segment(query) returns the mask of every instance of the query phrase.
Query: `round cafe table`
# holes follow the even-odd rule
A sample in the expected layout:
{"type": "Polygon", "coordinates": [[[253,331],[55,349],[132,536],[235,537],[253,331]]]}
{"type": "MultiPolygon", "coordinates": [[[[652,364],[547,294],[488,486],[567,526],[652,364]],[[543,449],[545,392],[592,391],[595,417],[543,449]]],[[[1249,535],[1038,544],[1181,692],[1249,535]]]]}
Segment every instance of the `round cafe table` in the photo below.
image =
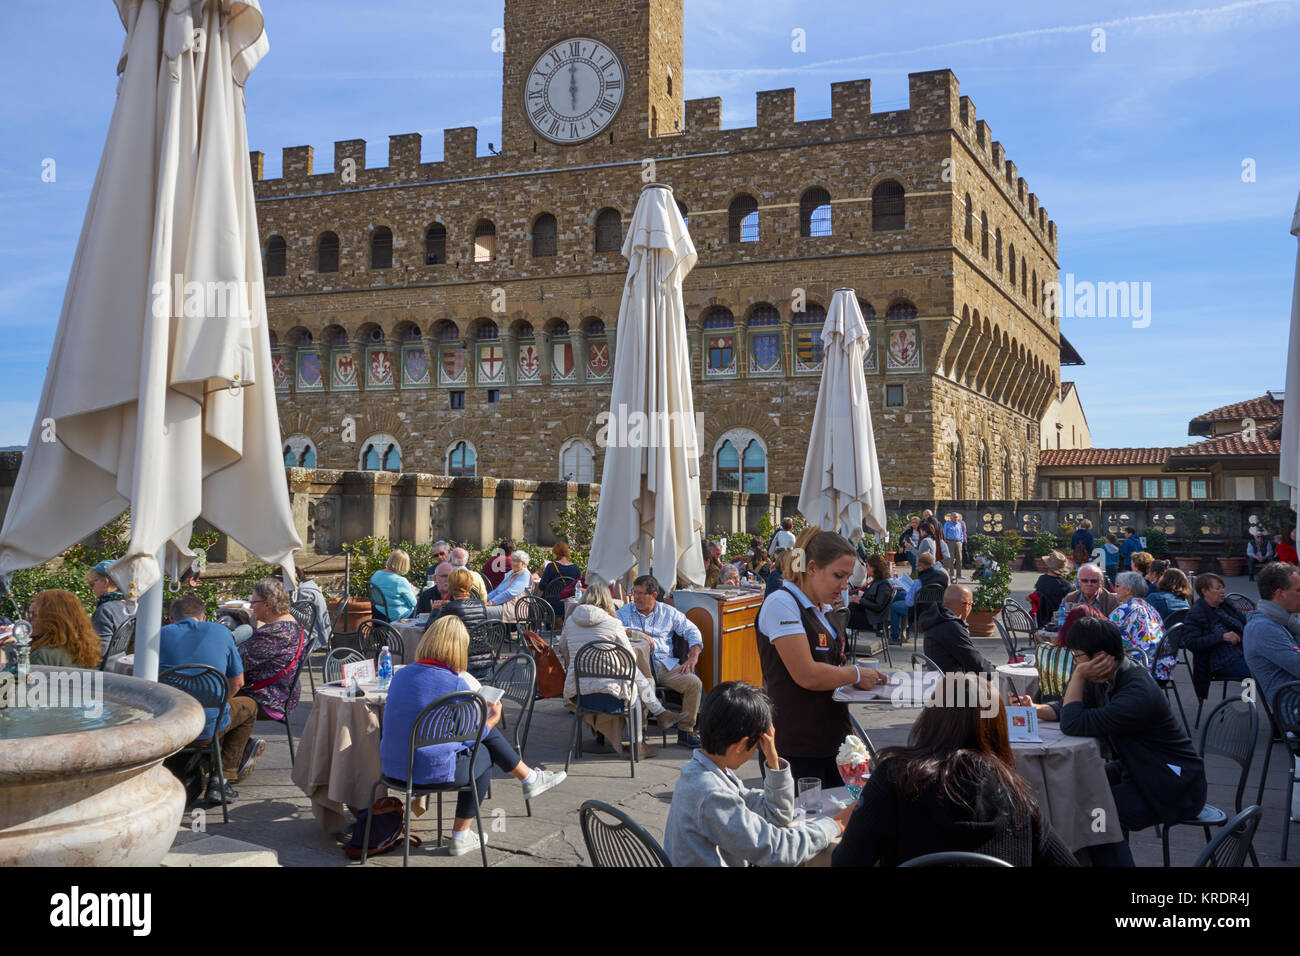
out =
{"type": "Polygon", "coordinates": [[[998,665],[996,669],[1000,690],[1009,689],[1018,696],[1034,696],[1038,689],[1038,673],[1036,665],[1012,664],[998,665]]]}
{"type": "MultiPolygon", "coordinates": [[[[822,800],[822,812],[818,816],[831,816],[838,812],[844,807],[855,801],[846,786],[821,790],[822,800]]],[[[801,865],[805,867],[830,867],[832,854],[842,839],[842,833],[833,839],[830,844],[815,856],[801,865]]],[[[798,799],[796,795],[796,807],[798,799]]],[[[797,821],[794,825],[800,825],[797,821]]]]}
{"type": "Polygon", "coordinates": [[[1036,793],[1040,810],[1072,852],[1088,846],[1117,842],[1122,838],[1119,821],[1098,742],[1094,738],[1065,736],[1056,724],[1040,722],[1038,728],[1041,742],[1014,742],[1010,745],[1015,755],[1017,771],[1030,782],[1036,793]]]}

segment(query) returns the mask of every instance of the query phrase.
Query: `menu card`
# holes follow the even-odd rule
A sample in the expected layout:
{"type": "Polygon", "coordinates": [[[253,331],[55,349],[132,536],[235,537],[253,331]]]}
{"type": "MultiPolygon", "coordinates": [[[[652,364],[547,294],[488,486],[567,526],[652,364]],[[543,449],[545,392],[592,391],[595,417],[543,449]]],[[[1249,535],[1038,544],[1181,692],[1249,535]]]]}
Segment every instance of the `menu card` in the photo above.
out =
{"type": "Polygon", "coordinates": [[[373,658],[360,661],[346,663],[342,665],[343,679],[345,688],[350,687],[354,676],[358,683],[372,683],[377,681],[377,674],[373,658]]]}
{"type": "Polygon", "coordinates": [[[1016,706],[1006,706],[1009,741],[1014,742],[1041,742],[1038,730],[1038,721],[1037,712],[1034,707],[1016,706]]]}

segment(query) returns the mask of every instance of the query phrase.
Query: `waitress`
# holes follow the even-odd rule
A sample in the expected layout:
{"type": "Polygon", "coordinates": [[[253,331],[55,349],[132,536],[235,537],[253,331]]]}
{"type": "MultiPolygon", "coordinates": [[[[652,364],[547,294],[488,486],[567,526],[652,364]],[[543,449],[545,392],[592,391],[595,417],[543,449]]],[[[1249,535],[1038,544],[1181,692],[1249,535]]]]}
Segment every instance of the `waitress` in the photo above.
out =
{"type": "Polygon", "coordinates": [[[842,786],[835,759],[838,748],[851,729],[847,704],[832,699],[834,689],[851,685],[868,690],[886,679],[879,671],[846,662],[843,634],[832,625],[828,616],[834,598],[842,592],[855,567],[855,550],[844,537],[812,526],[801,532],[794,549],[781,557],[783,585],[765,597],[756,622],[758,649],[766,689],[775,704],[776,749],[789,761],[793,778],[814,777],[820,779],[825,789],[842,786]]]}

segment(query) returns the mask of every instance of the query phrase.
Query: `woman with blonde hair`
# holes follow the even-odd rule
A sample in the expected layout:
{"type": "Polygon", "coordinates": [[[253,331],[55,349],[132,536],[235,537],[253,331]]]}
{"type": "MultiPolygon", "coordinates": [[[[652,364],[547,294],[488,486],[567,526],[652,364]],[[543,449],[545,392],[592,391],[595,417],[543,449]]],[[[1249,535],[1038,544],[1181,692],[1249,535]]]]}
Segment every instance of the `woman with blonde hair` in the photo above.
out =
{"type": "Polygon", "coordinates": [[[29,613],[32,628],[31,663],[52,666],[94,668],[100,663],[102,652],[100,640],[91,626],[90,619],[77,596],[70,591],[59,589],[49,589],[37,593],[30,602],[29,613]]]}
{"type": "Polygon", "coordinates": [[[485,602],[471,595],[475,584],[473,574],[468,568],[454,568],[448,576],[450,599],[445,602],[438,617],[454,617],[459,619],[467,626],[472,626],[488,618],[485,602]]]}
{"type": "MultiPolygon", "coordinates": [[[[431,703],[448,694],[475,689],[463,676],[468,660],[469,635],[463,623],[455,616],[443,616],[427,629],[416,650],[417,662],[395,672],[386,700],[381,740],[382,774],[397,780],[406,780],[411,729],[420,713],[431,703]]],[[[480,801],[488,790],[493,764],[522,783],[524,799],[529,801],[564,781],[567,774],[530,768],[496,727],[503,713],[500,701],[487,706],[487,721],[474,766],[469,764],[470,746],[465,744],[440,744],[417,749],[411,769],[413,783],[420,785],[455,783],[466,785],[473,779],[480,801]]],[[[449,855],[456,856],[480,850],[479,835],[470,829],[475,817],[475,800],[467,790],[458,794],[449,855]]]]}
{"type": "MultiPolygon", "coordinates": [[[[566,700],[575,701],[580,695],[573,664],[579,650],[588,643],[601,640],[613,642],[635,656],[625,628],[616,616],[616,606],[609,589],[604,583],[594,582],[584,594],[581,604],[570,614],[556,643],[556,650],[566,668],[564,695],[566,700]]],[[[640,708],[643,704],[661,727],[676,726],[685,715],[667,710],[656,696],[653,681],[636,668],[636,694],[632,697],[634,729],[640,757],[654,756],[654,751],[642,742],[640,708]]],[[[630,690],[625,682],[596,678],[584,678],[581,691],[583,707],[611,714],[622,714],[630,690]]]]}
{"type": "Polygon", "coordinates": [[[386,622],[403,620],[413,612],[418,599],[414,588],[406,576],[410,569],[410,556],[405,550],[392,549],[384,570],[376,571],[369,580],[369,588],[372,593],[378,592],[384,605],[384,609],[374,608],[371,613],[375,619],[386,622]]]}

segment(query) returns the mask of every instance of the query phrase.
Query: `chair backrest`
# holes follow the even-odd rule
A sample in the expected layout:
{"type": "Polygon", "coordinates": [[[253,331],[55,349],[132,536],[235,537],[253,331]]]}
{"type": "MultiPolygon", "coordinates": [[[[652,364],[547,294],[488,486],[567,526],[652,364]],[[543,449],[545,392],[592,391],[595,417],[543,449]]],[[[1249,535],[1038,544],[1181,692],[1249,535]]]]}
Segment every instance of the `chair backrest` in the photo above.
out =
{"type": "Polygon", "coordinates": [[[362,622],[358,627],[357,636],[358,645],[364,657],[370,657],[376,659],[385,645],[390,648],[390,654],[395,657],[400,656],[405,660],[404,645],[400,632],[389,624],[372,618],[362,622]]]}
{"type": "Polygon", "coordinates": [[[544,597],[548,599],[558,599],[561,592],[562,592],[573,583],[573,579],[558,576],[548,583],[544,591],[544,597]]]}
{"type": "Polygon", "coordinates": [[[1001,620],[994,618],[994,624],[1002,640],[1008,655],[1008,663],[1015,663],[1019,655],[1014,638],[1001,620]]]}
{"type": "Polygon", "coordinates": [[[914,600],[914,606],[918,614],[923,606],[940,603],[943,599],[947,586],[940,582],[933,582],[922,587],[917,594],[914,600]]]}
{"type": "Polygon", "coordinates": [[[1223,701],[1210,712],[1202,729],[1201,750],[1202,757],[1219,756],[1231,760],[1242,768],[1236,792],[1234,807],[1239,808],[1256,746],[1259,728],[1259,719],[1257,706],[1253,700],[1237,698],[1223,701]]]}
{"type": "MultiPolygon", "coordinates": [[[[521,653],[502,660],[486,683],[503,691],[503,701],[510,701],[521,706],[514,724],[514,740],[516,749],[522,751],[530,726],[535,702],[536,680],[536,663],[531,656],[521,653]]],[[[503,707],[502,720],[503,729],[509,726],[508,715],[503,707]]]]}
{"type": "Polygon", "coordinates": [[[422,747],[454,743],[471,744],[471,767],[487,718],[487,703],[483,697],[472,691],[458,691],[437,698],[418,714],[412,724],[409,741],[407,779],[411,781],[415,752],[422,747]]]}
{"type": "Polygon", "coordinates": [[[855,735],[859,737],[865,745],[873,762],[877,759],[877,753],[870,738],[865,730],[854,715],[850,712],[850,721],[855,735]]]}
{"type": "Polygon", "coordinates": [[[508,638],[508,628],[504,623],[498,620],[485,620],[476,623],[468,628],[470,640],[469,656],[490,652],[492,656],[492,666],[495,667],[500,657],[502,649],[508,638]]]}
{"type": "Polygon", "coordinates": [[[597,640],[583,645],[577,652],[573,660],[573,667],[579,694],[583,693],[582,682],[583,678],[596,678],[626,682],[634,689],[636,669],[635,660],[631,652],[611,641],[597,640]]]}
{"type": "Polygon", "coordinates": [[[315,603],[307,600],[293,602],[290,607],[290,613],[302,628],[307,632],[309,640],[315,636],[317,611],[315,603]]]}
{"type": "Polygon", "coordinates": [[[372,615],[383,623],[391,620],[387,607],[385,595],[382,590],[372,583],[368,585],[368,594],[372,607],[372,615]]]}
{"type": "Polygon", "coordinates": [[[125,652],[135,638],[136,618],[132,615],[120,623],[112,634],[107,648],[99,665],[99,670],[104,671],[109,658],[125,652]]]}
{"type": "Polygon", "coordinates": [[[1063,697],[1074,668],[1074,657],[1067,647],[1043,644],[1035,650],[1034,660],[1038,673],[1040,695],[1045,699],[1063,697]]]}
{"type": "Polygon", "coordinates": [[[952,851],[929,854],[913,858],[900,864],[900,868],[905,867],[1011,867],[1012,865],[1004,860],[983,854],[969,852],[952,851]]]}
{"type": "Polygon", "coordinates": [[[1029,612],[1015,601],[1008,599],[1004,604],[1001,614],[1003,622],[1012,634],[1023,633],[1029,641],[1035,629],[1035,623],[1029,612]]]}
{"type": "Polygon", "coordinates": [[[594,868],[608,868],[649,867],[656,868],[671,867],[671,863],[659,843],[623,811],[600,801],[588,800],[580,807],[580,823],[584,841],[594,868]],[[613,823],[606,821],[605,817],[613,818],[613,823]]]}
{"type": "Polygon", "coordinates": [[[1300,680],[1282,684],[1274,694],[1271,713],[1273,721],[1282,734],[1290,734],[1300,739],[1300,680]]]}
{"type": "Polygon", "coordinates": [[[1198,867],[1242,867],[1250,851],[1254,836],[1262,816],[1261,806],[1252,805],[1239,813],[1227,823],[1201,853],[1194,865],[1198,867]]]}
{"type": "Polygon", "coordinates": [[[1226,596],[1225,601],[1244,616],[1248,612],[1256,609],[1255,602],[1248,597],[1238,592],[1232,592],[1226,596]]]}
{"type": "Polygon", "coordinates": [[[159,674],[158,682],[182,691],[195,698],[203,708],[224,708],[227,702],[228,685],[226,676],[219,670],[210,666],[194,664],[170,668],[159,674]]]}
{"type": "Polygon", "coordinates": [[[919,670],[923,672],[930,671],[936,671],[943,674],[942,669],[932,660],[922,653],[918,652],[913,652],[911,656],[911,667],[914,671],[919,670]]]}
{"type": "Polygon", "coordinates": [[[329,683],[342,680],[344,664],[365,660],[365,655],[353,648],[339,647],[329,651],[322,665],[322,673],[323,683],[329,683]]]}
{"type": "Polygon", "coordinates": [[[518,624],[526,630],[532,630],[540,633],[554,629],[555,614],[554,610],[548,601],[535,595],[524,595],[519,601],[516,607],[516,616],[518,624]]]}
{"type": "Polygon", "coordinates": [[[1162,688],[1167,686],[1174,680],[1178,662],[1177,655],[1181,645],[1182,634],[1185,624],[1181,623],[1167,624],[1162,638],[1155,651],[1155,661],[1166,660],[1171,660],[1169,677],[1162,680],[1157,678],[1157,682],[1162,688]]]}
{"type": "Polygon", "coordinates": [[[1171,612],[1163,621],[1166,630],[1182,624],[1185,620],[1189,612],[1190,608],[1184,608],[1171,612]]]}

